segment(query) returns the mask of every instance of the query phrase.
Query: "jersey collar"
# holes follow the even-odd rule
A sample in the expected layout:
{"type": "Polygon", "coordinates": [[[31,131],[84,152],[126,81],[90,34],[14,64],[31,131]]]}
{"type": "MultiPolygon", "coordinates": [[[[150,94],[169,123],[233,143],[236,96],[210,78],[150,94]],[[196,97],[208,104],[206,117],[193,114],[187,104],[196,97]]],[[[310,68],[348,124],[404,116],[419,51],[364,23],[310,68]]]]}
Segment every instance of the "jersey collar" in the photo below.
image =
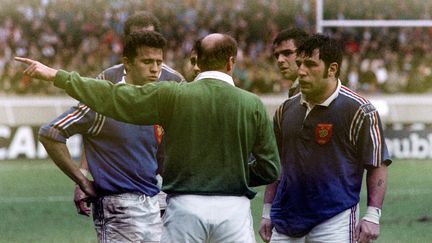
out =
{"type": "Polygon", "coordinates": [[[233,86],[235,86],[234,82],[231,76],[225,73],[217,71],[206,71],[198,74],[198,76],[193,80],[196,81],[209,78],[210,79],[217,79],[225,82],[233,86]]]}

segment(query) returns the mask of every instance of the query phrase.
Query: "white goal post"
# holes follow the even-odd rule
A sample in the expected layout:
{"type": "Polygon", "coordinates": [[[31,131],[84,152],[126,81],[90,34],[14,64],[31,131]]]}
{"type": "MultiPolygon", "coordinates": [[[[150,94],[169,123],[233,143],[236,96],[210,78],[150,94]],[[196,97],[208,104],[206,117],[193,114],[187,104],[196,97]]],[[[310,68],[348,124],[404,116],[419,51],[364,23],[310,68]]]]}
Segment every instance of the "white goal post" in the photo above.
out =
{"type": "Polygon", "coordinates": [[[374,19],[368,20],[324,20],[323,18],[324,4],[324,0],[316,0],[316,29],[317,33],[323,33],[324,27],[432,27],[432,20],[372,20],[374,19]]]}

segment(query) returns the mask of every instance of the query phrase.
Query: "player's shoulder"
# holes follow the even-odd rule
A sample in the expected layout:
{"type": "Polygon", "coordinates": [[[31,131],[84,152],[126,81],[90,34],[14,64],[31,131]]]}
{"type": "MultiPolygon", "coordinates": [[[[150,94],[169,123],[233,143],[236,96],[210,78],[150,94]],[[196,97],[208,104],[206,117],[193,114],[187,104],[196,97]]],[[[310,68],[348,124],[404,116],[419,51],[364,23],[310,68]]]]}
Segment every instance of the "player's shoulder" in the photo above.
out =
{"type": "Polygon", "coordinates": [[[108,74],[119,73],[123,74],[124,72],[124,65],[122,64],[119,64],[112,66],[102,71],[102,73],[108,74]]]}
{"type": "Polygon", "coordinates": [[[113,66],[112,66],[102,71],[97,77],[99,79],[109,80],[115,83],[119,82],[121,81],[123,76],[125,75],[124,66],[123,64],[118,64],[113,66]]]}
{"type": "Polygon", "coordinates": [[[368,113],[376,111],[376,109],[370,101],[366,98],[352,90],[347,87],[343,85],[342,85],[339,92],[339,96],[343,99],[345,105],[349,106],[354,109],[356,110],[361,109],[364,113],[368,113]]]}
{"type": "Polygon", "coordinates": [[[284,110],[288,108],[294,104],[299,103],[300,103],[301,97],[301,93],[296,93],[296,94],[287,98],[277,109],[284,110]]]}
{"type": "Polygon", "coordinates": [[[161,70],[160,80],[170,80],[180,82],[186,81],[182,74],[170,67],[164,63],[162,63],[161,70]]]}

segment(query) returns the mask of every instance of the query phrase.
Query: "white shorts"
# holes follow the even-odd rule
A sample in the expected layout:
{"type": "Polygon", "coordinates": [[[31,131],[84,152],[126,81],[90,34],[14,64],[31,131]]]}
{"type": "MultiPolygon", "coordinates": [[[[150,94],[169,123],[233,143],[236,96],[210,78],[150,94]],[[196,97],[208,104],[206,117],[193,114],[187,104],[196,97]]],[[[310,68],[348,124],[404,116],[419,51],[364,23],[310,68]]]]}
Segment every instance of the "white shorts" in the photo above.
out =
{"type": "Polygon", "coordinates": [[[97,199],[93,206],[93,220],[97,234],[98,242],[107,242],[111,243],[116,242],[159,242],[162,230],[162,225],[158,200],[158,196],[150,197],[143,194],[127,193],[122,194],[106,196],[97,199]]]}
{"type": "Polygon", "coordinates": [[[159,203],[160,210],[165,210],[167,206],[166,200],[167,194],[162,191],[160,191],[159,194],[157,194],[158,199],[159,203]]]}
{"type": "Polygon", "coordinates": [[[190,195],[178,195],[174,196],[168,196],[167,207],[163,220],[164,227],[163,229],[161,243],[171,243],[175,242],[190,243],[215,242],[244,243],[253,243],[255,242],[250,205],[250,201],[247,197],[229,196],[212,196],[190,195]]]}
{"type": "Polygon", "coordinates": [[[306,243],[304,242],[313,243],[346,243],[355,242],[354,235],[355,231],[355,227],[358,221],[359,215],[358,204],[351,208],[344,211],[333,217],[314,227],[306,236],[299,238],[290,237],[286,235],[279,233],[273,227],[270,243],[306,243]]]}

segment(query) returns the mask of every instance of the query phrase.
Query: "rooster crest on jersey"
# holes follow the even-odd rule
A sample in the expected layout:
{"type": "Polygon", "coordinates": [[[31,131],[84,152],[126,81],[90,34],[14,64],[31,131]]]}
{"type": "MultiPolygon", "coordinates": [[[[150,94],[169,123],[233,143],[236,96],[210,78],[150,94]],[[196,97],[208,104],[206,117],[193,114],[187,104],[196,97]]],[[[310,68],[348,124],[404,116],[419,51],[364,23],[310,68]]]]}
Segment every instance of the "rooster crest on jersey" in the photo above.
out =
{"type": "Polygon", "coordinates": [[[333,128],[333,124],[317,124],[317,126],[315,130],[315,139],[317,143],[323,145],[328,143],[329,142],[332,135],[333,128]]]}

